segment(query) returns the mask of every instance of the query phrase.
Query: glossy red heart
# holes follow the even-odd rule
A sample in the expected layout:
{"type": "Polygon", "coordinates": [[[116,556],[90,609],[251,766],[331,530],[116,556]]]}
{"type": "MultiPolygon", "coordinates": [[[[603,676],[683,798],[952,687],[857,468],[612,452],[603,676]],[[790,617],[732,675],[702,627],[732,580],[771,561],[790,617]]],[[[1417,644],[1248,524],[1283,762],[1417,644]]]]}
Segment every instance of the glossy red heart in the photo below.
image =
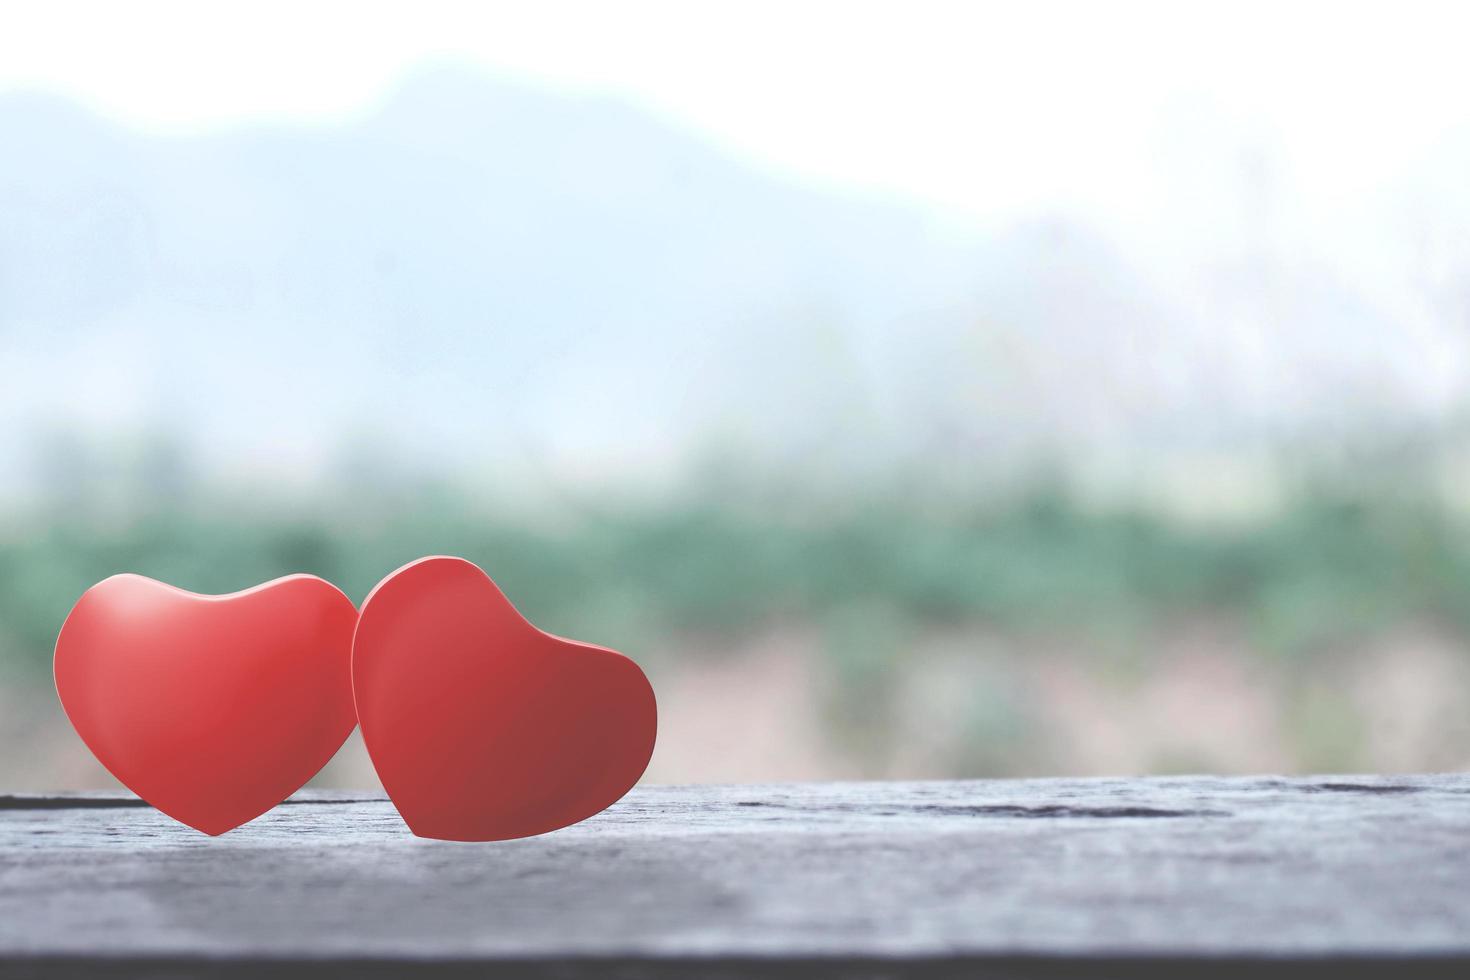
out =
{"type": "Polygon", "coordinates": [[[482,570],[464,559],[431,556],[402,567],[379,583],[363,603],[353,648],[353,685],[364,741],[384,787],[413,833],[423,837],[463,841],[503,840],[544,833],[581,821],[614,803],[636,783],[649,763],[657,729],[653,689],[637,664],[615,651],[550,635],[526,621],[482,570]]]}
{"type": "Polygon", "coordinates": [[[126,786],[164,813],[207,834],[219,835],[271,809],[307,782],[343,744],[356,723],[350,676],[351,641],[357,614],[352,602],[331,584],[314,576],[294,575],[226,596],[197,595],[136,574],[115,575],[90,588],[75,605],[60,631],[54,661],[57,690],[69,720],[100,762],[126,786]]]}

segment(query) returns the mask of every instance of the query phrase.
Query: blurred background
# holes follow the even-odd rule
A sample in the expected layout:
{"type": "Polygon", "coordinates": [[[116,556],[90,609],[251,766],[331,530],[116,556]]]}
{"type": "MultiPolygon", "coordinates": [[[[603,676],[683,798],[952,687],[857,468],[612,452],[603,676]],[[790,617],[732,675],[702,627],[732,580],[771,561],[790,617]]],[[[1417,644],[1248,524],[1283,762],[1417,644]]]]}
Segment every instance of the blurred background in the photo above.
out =
{"type": "MultiPolygon", "coordinates": [[[[1470,767],[1470,68],[1457,4],[625,3],[612,4],[13,4],[0,16],[0,790],[109,786],[61,714],[50,678],[51,645],[69,607],[97,579],[131,570],[198,592],[231,592],[292,571],[320,574],[359,601],[380,577],[411,558],[442,552],[476,560],[540,627],[628,651],[652,676],[662,712],[651,781],[1448,769],[1470,767]]],[[[355,737],[317,783],[372,787],[375,777],[355,737]]]]}

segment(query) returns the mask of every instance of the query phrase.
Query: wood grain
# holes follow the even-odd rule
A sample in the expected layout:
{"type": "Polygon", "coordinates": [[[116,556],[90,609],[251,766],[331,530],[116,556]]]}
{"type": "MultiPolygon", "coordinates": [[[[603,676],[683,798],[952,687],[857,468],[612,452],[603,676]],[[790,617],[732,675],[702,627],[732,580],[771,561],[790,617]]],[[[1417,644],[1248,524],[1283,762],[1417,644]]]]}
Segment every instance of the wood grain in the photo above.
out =
{"type": "Polygon", "coordinates": [[[1096,779],[640,788],[598,818],[544,837],[493,844],[456,844],[415,839],[381,797],[307,792],[224,838],[206,838],[123,795],[0,797],[0,970],[15,976],[243,976],[265,961],[321,976],[334,966],[358,976],[395,975],[407,968],[457,975],[554,976],[1082,976],[1397,973],[1470,977],[1470,776],[1096,779]]]}

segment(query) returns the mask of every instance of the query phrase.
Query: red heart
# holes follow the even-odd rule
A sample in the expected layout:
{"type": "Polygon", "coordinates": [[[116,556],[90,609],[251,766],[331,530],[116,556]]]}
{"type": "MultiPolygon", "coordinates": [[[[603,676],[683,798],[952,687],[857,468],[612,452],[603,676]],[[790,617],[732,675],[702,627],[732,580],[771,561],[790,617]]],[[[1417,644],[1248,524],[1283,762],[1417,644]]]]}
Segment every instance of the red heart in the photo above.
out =
{"type": "Polygon", "coordinates": [[[430,557],[405,565],[378,584],[363,603],[353,647],[353,686],[364,740],[379,777],[410,829],[421,837],[465,841],[502,840],[544,833],[584,820],[615,802],[637,782],[649,762],[657,731],[654,693],[639,666],[618,652],[545,634],[523,618],[482,570],[462,558],[430,557]]]}
{"type": "Polygon", "coordinates": [[[310,575],[293,575],[226,596],[200,596],[135,574],[111,576],[87,591],[68,615],[57,641],[54,668],[58,693],[69,720],[102,764],[125,785],[161,811],[207,834],[219,835],[271,809],[309,780],[337,751],[356,725],[350,678],[351,641],[357,613],[351,601],[330,583],[310,575]]]}

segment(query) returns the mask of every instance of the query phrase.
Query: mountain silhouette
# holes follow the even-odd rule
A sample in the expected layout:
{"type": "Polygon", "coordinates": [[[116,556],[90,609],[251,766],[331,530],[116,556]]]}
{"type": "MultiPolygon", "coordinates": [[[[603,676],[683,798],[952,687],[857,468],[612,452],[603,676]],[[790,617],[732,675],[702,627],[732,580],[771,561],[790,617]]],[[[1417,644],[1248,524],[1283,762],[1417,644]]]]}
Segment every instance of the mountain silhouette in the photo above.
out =
{"type": "MultiPolygon", "coordinates": [[[[35,440],[76,429],[104,441],[155,428],[173,432],[208,469],[311,479],[344,441],[375,446],[399,463],[486,473],[641,476],[673,471],[710,443],[763,454],[768,463],[860,466],[919,460],[966,466],[1028,450],[1230,431],[1244,389],[1210,335],[1096,230],[1063,214],[991,229],[906,201],[839,191],[763,171],[675,125],[618,100],[550,92],[464,68],[423,68],[366,113],[328,125],[254,126],[180,136],[131,131],[56,97],[18,92],[0,97],[0,126],[10,151],[0,156],[0,244],[0,471],[24,481],[35,440]]],[[[1345,283],[1314,280],[1309,298],[1329,293],[1330,328],[1372,338],[1394,330],[1345,283]]]]}

